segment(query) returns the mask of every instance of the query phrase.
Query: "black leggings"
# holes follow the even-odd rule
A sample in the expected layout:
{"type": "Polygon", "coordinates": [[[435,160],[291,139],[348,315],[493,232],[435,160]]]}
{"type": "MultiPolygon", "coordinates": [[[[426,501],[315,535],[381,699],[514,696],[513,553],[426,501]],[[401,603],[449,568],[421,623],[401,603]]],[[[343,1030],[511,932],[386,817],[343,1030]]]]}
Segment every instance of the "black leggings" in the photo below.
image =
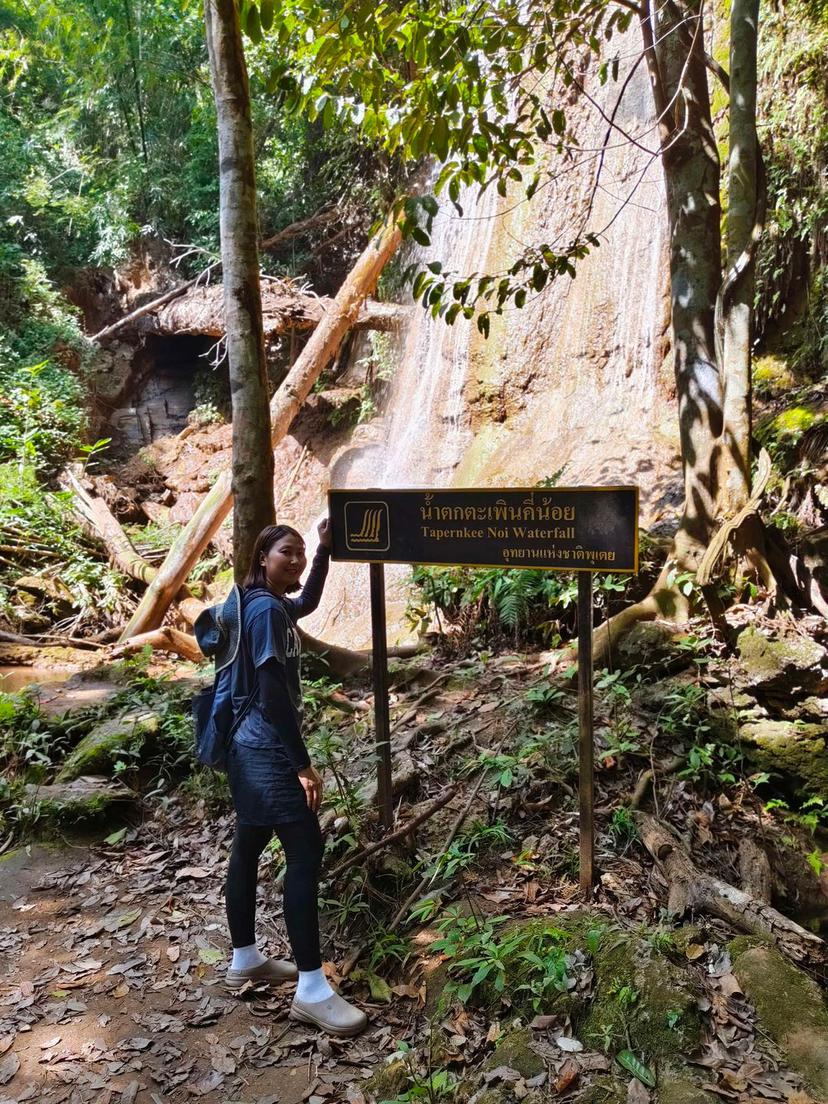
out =
{"type": "Polygon", "coordinates": [[[237,822],[231,852],[225,889],[226,909],[233,948],[254,945],[257,881],[259,857],[275,832],[285,851],[286,865],[283,894],[283,912],[288,933],[298,969],[306,972],[321,968],[317,894],[323,847],[323,842],[317,818],[308,808],[306,817],[301,820],[267,827],[249,825],[237,822]]]}

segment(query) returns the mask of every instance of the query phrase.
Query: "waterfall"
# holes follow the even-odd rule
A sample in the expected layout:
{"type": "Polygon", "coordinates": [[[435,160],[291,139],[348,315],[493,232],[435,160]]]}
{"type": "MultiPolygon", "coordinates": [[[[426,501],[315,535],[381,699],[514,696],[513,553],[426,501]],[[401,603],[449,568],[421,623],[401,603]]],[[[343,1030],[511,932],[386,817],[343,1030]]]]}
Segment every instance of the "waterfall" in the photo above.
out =
{"type": "MultiPolygon", "coordinates": [[[[332,486],[368,487],[532,485],[562,469],[561,484],[639,483],[644,521],[652,521],[675,495],[678,461],[676,418],[670,380],[663,377],[668,266],[661,163],[641,148],[657,146],[647,75],[641,65],[627,88],[617,119],[626,132],[641,136],[638,147],[616,135],[610,140],[588,221],[589,228],[601,234],[601,245],[577,265],[577,278],[559,277],[520,310],[509,308],[493,319],[488,342],[462,318],[451,327],[419,308],[400,343],[400,356],[373,442],[350,449],[330,473],[332,486]]],[[[596,159],[586,154],[601,147],[607,122],[582,101],[568,111],[581,148],[546,158],[554,178],[528,202],[519,193],[501,200],[492,187],[482,195],[470,188],[461,197],[462,218],[448,200],[441,201],[426,259],[440,259],[444,269],[462,274],[504,271],[527,244],[546,242],[554,249],[568,243],[594,189],[596,159]]],[[[325,602],[308,629],[331,640],[357,646],[368,643],[367,567],[334,564],[325,602]]],[[[400,623],[405,603],[406,568],[388,567],[389,623],[400,623]]],[[[590,90],[607,109],[620,86],[610,83],[590,90]]]]}

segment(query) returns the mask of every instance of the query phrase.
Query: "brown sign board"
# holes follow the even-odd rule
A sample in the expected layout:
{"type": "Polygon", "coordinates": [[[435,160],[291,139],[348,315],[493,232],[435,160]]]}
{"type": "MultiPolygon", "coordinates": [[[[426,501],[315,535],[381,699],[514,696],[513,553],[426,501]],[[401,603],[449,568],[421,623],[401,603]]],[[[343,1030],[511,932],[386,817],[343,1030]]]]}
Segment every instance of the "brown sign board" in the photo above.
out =
{"type": "Polygon", "coordinates": [[[328,491],[333,560],[382,563],[391,562],[442,565],[515,567],[562,571],[600,571],[634,574],[638,569],[638,487],[606,487],[536,488],[516,489],[369,489],[328,491]]]}

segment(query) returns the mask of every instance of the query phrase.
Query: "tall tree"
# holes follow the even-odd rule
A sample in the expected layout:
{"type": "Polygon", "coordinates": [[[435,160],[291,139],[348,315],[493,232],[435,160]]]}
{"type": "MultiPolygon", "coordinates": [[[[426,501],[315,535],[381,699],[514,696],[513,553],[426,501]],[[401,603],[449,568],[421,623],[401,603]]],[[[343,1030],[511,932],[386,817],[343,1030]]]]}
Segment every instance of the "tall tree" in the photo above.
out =
{"type": "Polygon", "coordinates": [[[763,198],[759,172],[761,161],[756,125],[759,0],[734,0],[731,6],[729,143],[726,238],[727,275],[719,298],[722,336],[720,354],[725,382],[724,411],[724,432],[727,450],[733,461],[726,479],[725,492],[726,506],[733,512],[741,508],[749,497],[751,410],[751,354],[755,284],[755,248],[763,221],[763,198]]]}
{"type": "Polygon", "coordinates": [[[232,408],[232,470],[234,571],[237,582],[245,576],[258,531],[275,521],[273,486],[274,466],[271,442],[269,403],[260,286],[254,152],[249,87],[236,0],[204,0],[205,24],[218,128],[220,188],[220,230],[225,308],[226,341],[232,408]]]}

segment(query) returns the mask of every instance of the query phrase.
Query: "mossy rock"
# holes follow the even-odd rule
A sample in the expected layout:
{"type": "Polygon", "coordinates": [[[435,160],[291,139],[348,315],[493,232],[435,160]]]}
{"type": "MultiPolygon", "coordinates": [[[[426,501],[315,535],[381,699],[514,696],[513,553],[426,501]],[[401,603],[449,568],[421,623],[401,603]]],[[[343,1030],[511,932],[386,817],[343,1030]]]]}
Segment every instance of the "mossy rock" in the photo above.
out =
{"type": "Polygon", "coordinates": [[[527,1026],[507,1031],[497,1043],[494,1051],[486,1060],[483,1067],[484,1071],[495,1069],[500,1066],[506,1066],[518,1071],[524,1079],[530,1079],[545,1071],[545,1062],[533,1047],[533,1033],[527,1026]]]}
{"type": "Polygon", "coordinates": [[[132,710],[109,719],[96,726],[85,736],[70,754],[57,776],[57,782],[69,782],[83,775],[107,774],[119,753],[130,754],[140,750],[146,738],[157,733],[160,722],[160,716],[152,710],[132,710]]]}
{"type": "Polygon", "coordinates": [[[806,789],[817,794],[828,792],[828,725],[795,721],[760,719],[743,725],[740,730],[741,740],[751,748],[751,756],[762,769],[773,772],[783,772],[801,781],[806,789]]]}
{"type": "Polygon", "coordinates": [[[675,644],[684,634],[677,632],[674,624],[655,620],[639,622],[633,626],[629,632],[624,634],[615,646],[613,659],[616,666],[622,669],[628,669],[636,666],[644,660],[651,667],[669,663],[673,666],[689,665],[692,657],[689,652],[683,655],[676,649],[675,644]]]}
{"type": "Polygon", "coordinates": [[[828,1099],[828,1012],[817,984],[785,958],[774,946],[756,945],[749,940],[739,939],[730,944],[734,972],[746,996],[754,1003],[761,1027],[782,1050],[790,1067],[800,1074],[818,1099],[828,1099]]]}
{"type": "Polygon", "coordinates": [[[694,1052],[699,1046],[701,1029],[696,982],[691,972],[672,963],[642,938],[624,932],[603,938],[594,957],[595,985],[593,1000],[583,1021],[575,1026],[585,1044],[612,1052],[628,1040],[631,1049],[649,1060],[674,1057],[694,1052]]]}
{"type": "Polygon", "coordinates": [[[603,1075],[598,1077],[580,1093],[575,1098],[577,1104],[626,1104],[627,1098],[627,1086],[616,1078],[610,1075],[603,1075]]]}
{"type": "Polygon", "coordinates": [[[799,691],[819,694],[828,688],[828,651],[810,637],[801,636],[773,639],[765,636],[755,628],[749,626],[739,635],[738,648],[746,683],[753,688],[760,688],[768,692],[780,691],[787,694],[799,691]]]}
{"type": "Polygon", "coordinates": [[[659,1104],[717,1104],[718,1098],[707,1092],[695,1081],[690,1078],[686,1070],[680,1070],[665,1068],[660,1071],[658,1082],[659,1104]]]}
{"type": "Polygon", "coordinates": [[[46,785],[29,784],[25,788],[25,799],[33,814],[37,813],[38,824],[55,824],[83,822],[97,819],[108,813],[114,805],[130,803],[136,799],[136,794],[121,783],[97,777],[79,777],[69,782],[46,785]]]}
{"type": "Polygon", "coordinates": [[[395,1059],[376,1068],[363,1087],[365,1093],[378,1101],[395,1098],[406,1088],[409,1078],[409,1072],[405,1061],[401,1059],[395,1059]]]}
{"type": "Polygon", "coordinates": [[[758,393],[771,397],[781,395],[796,386],[796,379],[784,358],[775,354],[767,354],[753,359],[753,381],[758,393]]]}

